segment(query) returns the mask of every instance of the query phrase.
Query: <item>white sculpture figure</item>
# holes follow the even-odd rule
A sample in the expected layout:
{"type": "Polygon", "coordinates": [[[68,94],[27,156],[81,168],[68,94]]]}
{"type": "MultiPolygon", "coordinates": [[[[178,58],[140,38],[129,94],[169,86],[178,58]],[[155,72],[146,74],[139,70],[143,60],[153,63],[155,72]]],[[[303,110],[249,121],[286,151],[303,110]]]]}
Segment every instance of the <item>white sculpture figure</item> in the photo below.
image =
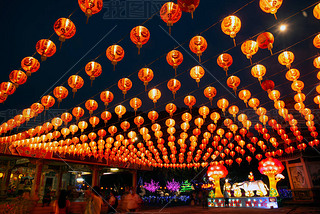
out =
{"type": "MultiPolygon", "coordinates": [[[[245,195],[248,197],[250,197],[254,196],[254,192],[252,191],[256,191],[256,194],[259,196],[265,196],[267,195],[267,191],[269,190],[266,184],[261,180],[257,180],[252,182],[246,181],[239,183],[234,183],[232,187],[232,189],[233,191],[238,193],[239,191],[239,189],[243,189],[245,191],[245,195]]],[[[239,194],[237,194],[236,193],[234,194],[236,197],[240,197],[235,195],[239,194]]]]}
{"type": "Polygon", "coordinates": [[[230,198],[231,196],[231,184],[227,181],[229,181],[229,179],[225,179],[225,183],[223,187],[223,191],[225,192],[226,190],[230,198]]]}

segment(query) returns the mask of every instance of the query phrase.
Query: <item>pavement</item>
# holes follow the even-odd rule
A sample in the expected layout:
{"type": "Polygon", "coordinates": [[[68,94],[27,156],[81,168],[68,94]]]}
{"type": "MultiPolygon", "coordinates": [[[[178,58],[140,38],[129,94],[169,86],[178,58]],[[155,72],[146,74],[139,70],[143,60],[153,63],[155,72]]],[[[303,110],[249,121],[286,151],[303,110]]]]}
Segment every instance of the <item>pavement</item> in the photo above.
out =
{"type": "Polygon", "coordinates": [[[212,213],[217,214],[215,213],[236,214],[247,214],[251,213],[256,214],[262,214],[266,213],[281,214],[320,214],[320,205],[318,208],[314,205],[310,206],[287,206],[281,207],[277,209],[268,209],[246,208],[205,208],[193,206],[174,207],[170,207],[162,209],[158,209],[144,210],[137,213],[146,214],[160,213],[163,214],[178,214],[197,213],[201,214],[202,213],[212,213]]]}

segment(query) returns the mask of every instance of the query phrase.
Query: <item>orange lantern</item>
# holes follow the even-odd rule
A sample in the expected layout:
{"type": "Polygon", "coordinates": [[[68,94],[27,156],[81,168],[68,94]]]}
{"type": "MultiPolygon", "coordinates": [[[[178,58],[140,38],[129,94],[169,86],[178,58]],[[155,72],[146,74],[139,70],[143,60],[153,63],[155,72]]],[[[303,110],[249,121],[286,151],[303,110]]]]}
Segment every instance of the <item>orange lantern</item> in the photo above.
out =
{"type": "Polygon", "coordinates": [[[53,91],[54,96],[57,98],[58,103],[58,107],[59,109],[59,105],[63,98],[64,100],[68,95],[68,91],[65,87],[61,86],[57,86],[59,87],[56,87],[53,91]]]}
{"type": "Polygon", "coordinates": [[[94,116],[92,117],[90,117],[89,122],[92,126],[93,128],[97,125],[98,125],[100,121],[98,117],[94,116]]]}
{"type": "Polygon", "coordinates": [[[193,20],[193,13],[198,6],[199,6],[200,0],[178,0],[178,2],[177,2],[180,8],[183,12],[186,12],[191,13],[192,18],[193,20]]]}
{"type": "Polygon", "coordinates": [[[313,14],[316,19],[320,19],[320,3],[316,5],[313,10],[313,14]]]}
{"type": "Polygon", "coordinates": [[[288,69],[290,69],[292,62],[293,64],[294,58],[294,54],[292,52],[288,51],[286,51],[282,52],[280,55],[279,53],[278,60],[281,65],[285,65],[288,69]]]}
{"type": "Polygon", "coordinates": [[[286,74],[286,79],[290,81],[294,81],[298,79],[300,77],[300,73],[299,70],[295,69],[290,69],[286,74]]]}
{"type": "Polygon", "coordinates": [[[250,107],[254,109],[255,111],[260,104],[260,101],[256,98],[252,98],[248,101],[250,102],[248,103],[250,107]]]}
{"type": "Polygon", "coordinates": [[[72,115],[70,113],[66,112],[67,113],[63,113],[61,116],[61,118],[65,125],[67,125],[69,121],[70,122],[72,119],[72,115]]]}
{"type": "Polygon", "coordinates": [[[124,95],[124,99],[125,99],[125,95],[127,92],[128,91],[132,88],[132,83],[130,79],[128,78],[123,78],[119,80],[118,83],[118,88],[122,91],[124,95]]]}
{"type": "Polygon", "coordinates": [[[88,19],[93,15],[101,11],[103,6],[103,0],[78,0],[78,5],[79,3],[80,8],[85,14],[87,17],[87,21],[86,21],[88,24],[88,19]]]}
{"type": "Polygon", "coordinates": [[[320,56],[316,58],[315,58],[313,62],[314,66],[315,67],[319,69],[320,67],[320,56]]]}
{"type": "Polygon", "coordinates": [[[205,72],[205,70],[200,66],[197,66],[193,67],[190,71],[190,76],[194,79],[195,79],[198,85],[199,88],[199,83],[201,78],[204,76],[205,72]]]}
{"type": "Polygon", "coordinates": [[[61,119],[62,118],[56,117],[51,120],[51,123],[54,127],[56,131],[57,129],[57,128],[61,126],[63,122],[61,119]]]}
{"type": "Polygon", "coordinates": [[[12,83],[13,83],[16,88],[20,85],[24,84],[27,80],[27,76],[23,71],[19,70],[14,70],[9,74],[9,78],[12,83]]]}
{"type": "Polygon", "coordinates": [[[158,119],[159,115],[156,111],[150,111],[148,114],[148,118],[153,122],[151,123],[156,123],[154,122],[158,119]]]}
{"type": "Polygon", "coordinates": [[[137,126],[139,128],[144,122],[144,118],[140,116],[138,116],[134,118],[134,122],[137,126]]]}
{"type": "Polygon", "coordinates": [[[236,76],[231,76],[227,79],[227,83],[228,87],[232,88],[234,91],[236,95],[236,93],[237,88],[240,84],[240,78],[239,78],[236,76]]]}
{"type": "Polygon", "coordinates": [[[241,20],[237,17],[233,15],[227,16],[229,17],[224,18],[221,24],[221,28],[223,32],[224,33],[232,38],[234,42],[234,46],[236,46],[235,40],[236,34],[240,31],[241,27],[241,20]]]}
{"type": "Polygon", "coordinates": [[[122,118],[122,116],[126,113],[126,109],[123,105],[119,105],[115,107],[115,113],[119,116],[117,117],[122,118]]]}
{"type": "Polygon", "coordinates": [[[204,120],[206,118],[210,111],[208,107],[207,106],[203,106],[199,108],[199,113],[203,118],[204,120]]]}
{"type": "MultiPolygon", "coordinates": [[[[80,127],[81,133],[88,127],[88,123],[84,121],[80,121],[78,124],[79,129],[80,127]]],[[[81,140],[81,137],[80,138],[81,140]]]]}
{"type": "Polygon", "coordinates": [[[222,108],[222,110],[224,114],[227,107],[228,109],[229,104],[228,100],[224,98],[220,99],[219,99],[217,103],[217,105],[221,110],[222,108]]]}
{"type": "Polygon", "coordinates": [[[157,89],[153,88],[155,89],[151,89],[148,94],[148,97],[152,100],[154,104],[157,103],[157,99],[158,101],[161,97],[161,91],[157,89]]]}
{"type": "Polygon", "coordinates": [[[88,110],[90,115],[98,108],[98,104],[95,100],[91,99],[90,99],[86,101],[85,106],[87,110],[88,110]]]}
{"type": "Polygon", "coordinates": [[[26,57],[24,58],[23,58],[21,62],[21,66],[26,72],[27,76],[28,76],[32,75],[30,74],[36,72],[40,68],[40,64],[39,62],[36,58],[32,57],[26,57]]]}
{"type": "Polygon", "coordinates": [[[147,68],[143,68],[138,72],[138,76],[141,81],[144,82],[145,88],[145,90],[147,90],[147,86],[149,82],[153,79],[154,75],[153,71],[151,69],[147,68]]]}
{"type": "MultiPolygon", "coordinates": [[[[54,30],[55,32],[59,37],[59,41],[61,41],[61,45],[66,39],[68,39],[72,38],[75,34],[76,32],[76,28],[74,24],[70,19],[66,18],[60,18],[55,22],[54,26],[54,30]]],[[[61,49],[61,46],[60,47],[61,49]]]]}
{"type": "Polygon", "coordinates": [[[279,9],[282,4],[282,1],[284,0],[260,0],[259,5],[262,11],[266,13],[269,13],[274,15],[275,19],[277,19],[276,14],[277,10],[279,9]]]}
{"type": "Polygon", "coordinates": [[[170,115],[170,117],[172,117],[174,113],[177,109],[176,105],[172,103],[170,103],[166,105],[165,109],[170,115]]]}
{"type": "Polygon", "coordinates": [[[132,98],[130,101],[130,105],[134,110],[136,115],[136,112],[138,109],[139,108],[142,106],[142,101],[138,98],[132,98]]]}
{"type": "Polygon", "coordinates": [[[120,126],[123,130],[125,133],[130,127],[130,123],[127,121],[123,121],[120,125],[120,126]]]}
{"type": "Polygon", "coordinates": [[[196,54],[199,58],[199,62],[201,62],[201,58],[202,54],[207,48],[208,45],[207,42],[204,37],[200,36],[196,36],[194,37],[190,40],[189,47],[192,52],[196,54]]]}
{"type": "Polygon", "coordinates": [[[239,111],[239,108],[235,105],[231,105],[233,106],[230,106],[228,110],[230,114],[232,114],[234,118],[234,121],[236,119],[236,115],[239,111]]]}
{"type": "Polygon", "coordinates": [[[217,92],[215,88],[210,86],[208,87],[204,90],[204,94],[209,100],[212,106],[212,101],[215,96],[216,96],[217,92]]]}
{"type": "Polygon", "coordinates": [[[82,88],[83,84],[84,86],[84,81],[81,76],[77,75],[73,75],[69,77],[68,81],[68,85],[72,88],[73,96],[73,98],[78,89],[82,88]]]}
{"type": "Polygon", "coordinates": [[[137,26],[132,29],[130,33],[130,38],[133,43],[136,44],[136,45],[138,49],[138,54],[140,54],[140,48],[142,48],[142,45],[146,44],[149,41],[150,37],[150,33],[148,29],[146,27],[142,26],[137,26]]]}
{"type": "Polygon", "coordinates": [[[115,65],[124,58],[124,55],[125,53],[122,47],[118,45],[112,45],[111,47],[110,45],[106,51],[106,54],[107,58],[111,61],[114,66],[114,71],[115,69],[115,65]]]}
{"type": "Polygon", "coordinates": [[[258,64],[254,66],[253,66],[251,70],[251,73],[253,77],[258,78],[260,84],[261,86],[261,80],[262,80],[264,75],[266,74],[266,70],[265,66],[261,65],[262,64],[258,64]]]}
{"type": "Polygon", "coordinates": [[[228,76],[228,72],[227,74],[228,69],[232,64],[233,63],[233,59],[231,55],[227,53],[224,53],[220,55],[219,56],[217,59],[217,64],[221,67],[223,68],[226,73],[226,76],[228,76]]]}
{"type": "Polygon", "coordinates": [[[190,95],[189,95],[185,97],[184,100],[185,105],[187,105],[190,109],[191,111],[193,104],[194,106],[196,102],[196,98],[194,96],[190,95]]]}
{"type": "Polygon", "coordinates": [[[44,61],[48,58],[46,57],[50,57],[55,54],[56,50],[56,46],[51,40],[47,39],[42,39],[38,41],[36,45],[36,50],[41,56],[41,60],[44,61]]]}
{"type": "Polygon", "coordinates": [[[303,82],[299,80],[295,80],[291,85],[292,90],[296,91],[297,92],[301,92],[302,91],[304,87],[304,83],[303,82]]]}
{"type": "Polygon", "coordinates": [[[55,100],[52,96],[48,95],[44,96],[41,98],[41,103],[45,108],[45,110],[47,110],[55,104],[55,100]]]}
{"type": "Polygon", "coordinates": [[[180,81],[176,79],[172,79],[168,81],[167,86],[170,91],[172,91],[174,99],[175,99],[175,95],[178,90],[180,89],[181,85],[180,81]]]}
{"type": "Polygon", "coordinates": [[[85,70],[86,74],[90,77],[91,83],[92,86],[92,81],[97,77],[101,75],[102,71],[102,68],[100,64],[96,62],[92,61],[86,64],[88,65],[85,66],[85,70]]]}
{"type": "Polygon", "coordinates": [[[112,92],[108,91],[103,91],[102,93],[101,91],[100,98],[103,103],[104,101],[105,107],[109,106],[107,105],[112,102],[114,98],[114,96],[112,92]]]}
{"type": "Polygon", "coordinates": [[[268,49],[270,52],[272,56],[272,51],[274,40],[274,36],[269,32],[265,32],[263,33],[262,33],[258,36],[256,41],[257,41],[259,48],[264,49],[268,48],[268,49]]]}
{"type": "Polygon", "coordinates": [[[168,2],[164,4],[160,10],[160,16],[163,21],[167,23],[167,26],[169,26],[169,34],[171,34],[171,26],[173,26],[173,24],[179,21],[182,15],[182,12],[178,4],[176,4],[172,2],[168,2]]]}
{"type": "Polygon", "coordinates": [[[241,46],[241,50],[245,56],[249,59],[251,64],[252,64],[252,60],[251,60],[253,55],[257,53],[258,49],[258,45],[257,42],[256,42],[252,40],[248,40],[244,42],[241,46]]]}
{"type": "Polygon", "coordinates": [[[74,109],[73,107],[72,114],[75,118],[76,116],[76,121],[78,121],[80,117],[82,117],[84,114],[84,110],[80,107],[75,107],[74,109]]]}
{"type": "Polygon", "coordinates": [[[277,90],[272,90],[268,95],[270,99],[276,102],[280,97],[280,92],[277,90]]]}
{"type": "MultiPolygon", "coordinates": [[[[182,114],[182,119],[184,122],[188,122],[192,120],[192,115],[190,113],[186,112],[187,113],[182,114]]],[[[319,96],[320,98],[320,95],[319,96]]]]}
{"type": "Polygon", "coordinates": [[[26,108],[28,109],[24,109],[22,112],[23,117],[24,117],[27,122],[32,118],[34,117],[35,113],[31,108],[26,108]]]}
{"type": "Polygon", "coordinates": [[[0,85],[0,91],[5,95],[3,96],[7,97],[7,95],[11,95],[16,91],[16,87],[10,82],[2,82],[0,85]]]}
{"type": "Polygon", "coordinates": [[[171,51],[167,54],[166,59],[169,65],[171,65],[175,71],[175,75],[177,74],[176,71],[176,70],[178,67],[183,61],[183,55],[180,51],[176,50],[173,50],[171,51]]]}
{"type": "Polygon", "coordinates": [[[320,48],[320,34],[319,34],[317,35],[316,35],[313,41],[313,45],[317,48],[320,48]]]}
{"type": "Polygon", "coordinates": [[[112,114],[108,111],[103,111],[101,114],[101,118],[104,122],[105,124],[112,118],[112,114]]]}

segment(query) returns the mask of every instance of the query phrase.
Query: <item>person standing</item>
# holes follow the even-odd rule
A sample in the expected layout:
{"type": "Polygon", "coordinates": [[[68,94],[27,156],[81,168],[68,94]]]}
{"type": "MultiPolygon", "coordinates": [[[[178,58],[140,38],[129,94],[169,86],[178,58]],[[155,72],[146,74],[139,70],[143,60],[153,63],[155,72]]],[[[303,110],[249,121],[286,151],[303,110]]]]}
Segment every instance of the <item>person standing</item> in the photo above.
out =
{"type": "Polygon", "coordinates": [[[99,214],[101,213],[102,199],[100,195],[100,188],[96,186],[91,190],[92,191],[88,190],[85,193],[87,199],[87,203],[84,214],[99,214]]]}
{"type": "Polygon", "coordinates": [[[229,207],[229,193],[226,191],[224,191],[224,197],[225,203],[225,207],[229,207]]]}
{"type": "Polygon", "coordinates": [[[127,208],[130,213],[135,212],[136,212],[142,202],[142,200],[138,194],[137,195],[134,189],[131,189],[129,194],[126,196],[127,204],[127,208]]]}
{"type": "Polygon", "coordinates": [[[110,193],[108,203],[108,212],[106,213],[115,213],[117,212],[116,209],[118,205],[118,201],[116,197],[115,198],[115,193],[114,191],[110,191],[110,193]]]}
{"type": "Polygon", "coordinates": [[[71,204],[69,200],[67,200],[67,191],[62,189],[59,195],[58,200],[55,200],[53,204],[53,209],[55,214],[67,214],[69,213],[69,209],[71,204]]]}

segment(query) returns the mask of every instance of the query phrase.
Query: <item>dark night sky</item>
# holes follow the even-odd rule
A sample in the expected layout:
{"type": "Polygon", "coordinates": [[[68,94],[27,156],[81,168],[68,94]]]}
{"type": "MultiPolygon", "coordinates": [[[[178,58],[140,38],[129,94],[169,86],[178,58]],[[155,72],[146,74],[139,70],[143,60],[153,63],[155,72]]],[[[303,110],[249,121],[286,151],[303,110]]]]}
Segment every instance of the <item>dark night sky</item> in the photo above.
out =
{"type": "MultiPolygon", "coordinates": [[[[59,17],[66,17],[77,8],[71,19],[75,24],[77,29],[76,35],[64,43],[61,50],[41,64],[39,71],[33,74],[24,85],[20,86],[14,94],[8,98],[6,102],[0,106],[0,111],[7,112],[0,115],[10,115],[9,109],[21,110],[40,100],[41,96],[49,89],[64,84],[69,90],[69,96],[60,104],[60,109],[69,109],[107,88],[114,93],[115,98],[108,109],[113,112],[116,105],[124,100],[122,94],[115,84],[119,79],[135,72],[130,78],[133,83],[133,88],[129,91],[123,104],[130,111],[129,100],[138,94],[143,103],[141,110],[148,111],[153,107],[153,103],[144,92],[144,87],[137,75],[138,70],[161,56],[163,57],[148,67],[154,70],[155,77],[147,88],[155,86],[163,93],[156,110],[163,111],[166,103],[172,101],[171,92],[167,89],[166,82],[174,76],[174,71],[167,63],[163,55],[171,50],[180,43],[187,41],[221,19],[229,15],[250,1],[236,1],[232,0],[220,1],[202,0],[192,20],[190,14],[184,13],[180,21],[173,26],[172,35],[176,41],[171,38],[160,28],[168,29],[166,25],[157,15],[144,25],[151,31],[151,39],[141,50],[141,54],[137,56],[137,50],[128,35],[132,28],[142,23],[146,19],[134,19],[130,18],[118,19],[103,18],[108,15],[108,6],[104,7],[100,13],[92,16],[87,25],[85,15],[78,7],[77,1],[65,1],[61,0],[41,1],[8,1],[0,7],[1,30],[0,39],[2,41],[1,54],[2,63],[0,77],[2,81],[7,81],[9,73],[15,69],[19,69],[21,59],[34,53],[36,41],[49,37],[53,32],[53,24],[59,17]],[[77,72],[102,52],[102,57],[97,60],[103,67],[102,75],[96,79],[91,88],[89,78],[84,71],[79,72],[85,81],[84,87],[77,92],[76,97],[72,99],[71,89],[65,83],[69,76],[77,72]],[[113,67],[105,55],[106,48],[125,37],[119,44],[125,49],[125,57],[116,67],[114,72],[113,67]],[[86,53],[114,27],[116,28],[84,57],[86,53]]],[[[304,16],[302,12],[284,22],[288,27],[287,32],[279,32],[279,26],[285,18],[298,12],[317,1],[313,0],[304,1],[298,0],[284,1],[277,14],[278,21],[271,15],[263,12],[259,7],[259,1],[257,0],[240,10],[236,15],[242,20],[242,27],[236,38],[238,44],[259,33],[268,30],[275,35],[274,53],[318,32],[319,20],[315,19],[312,13],[313,7],[306,10],[304,16]]],[[[207,73],[200,83],[199,89],[187,71],[198,63],[184,50],[179,48],[184,55],[184,62],[178,69],[178,73],[185,72],[176,78],[182,82],[182,87],[178,92],[175,104],[180,107],[185,107],[182,100],[186,94],[191,93],[197,98],[197,108],[208,101],[203,94],[203,89],[210,84],[216,88],[218,93],[213,103],[215,108],[217,99],[223,97],[228,99],[230,103],[238,105],[241,109],[245,109],[245,105],[239,98],[235,98],[229,93],[207,73]]],[[[205,61],[210,58],[215,57],[204,65],[226,87],[226,78],[225,73],[216,63],[216,56],[228,49],[233,47],[232,39],[221,31],[220,23],[202,34],[207,40],[208,48],[201,59],[205,61]]],[[[250,63],[242,53],[239,45],[227,52],[233,56],[234,62],[230,68],[229,74],[236,72],[241,81],[240,88],[247,87],[255,97],[259,98],[262,104],[269,110],[273,109],[273,104],[261,88],[256,78],[252,77],[250,63]]],[[[300,63],[295,67],[301,71],[301,79],[306,84],[303,93],[307,94],[318,81],[316,77],[316,72],[309,74],[314,68],[312,64],[314,59],[304,60],[319,53],[312,43],[313,37],[289,49],[296,55],[295,63],[300,63]]],[[[266,77],[270,77],[275,83],[282,96],[294,97],[289,82],[285,78],[285,68],[278,63],[278,53],[270,57],[269,51],[260,49],[257,54],[253,56],[253,63],[268,57],[260,63],[267,67],[266,77]]],[[[314,90],[307,98],[306,103],[308,107],[313,108],[317,106],[312,101],[316,93],[314,90]]],[[[103,109],[103,105],[98,95],[94,99],[98,101],[100,108],[95,112],[100,114],[103,109]]],[[[59,46],[58,36],[53,35],[52,40],[59,46]]],[[[189,42],[182,46],[189,52],[189,42]]],[[[145,11],[144,17],[150,16],[145,11]]],[[[38,53],[35,57],[40,60],[38,53]]]]}

